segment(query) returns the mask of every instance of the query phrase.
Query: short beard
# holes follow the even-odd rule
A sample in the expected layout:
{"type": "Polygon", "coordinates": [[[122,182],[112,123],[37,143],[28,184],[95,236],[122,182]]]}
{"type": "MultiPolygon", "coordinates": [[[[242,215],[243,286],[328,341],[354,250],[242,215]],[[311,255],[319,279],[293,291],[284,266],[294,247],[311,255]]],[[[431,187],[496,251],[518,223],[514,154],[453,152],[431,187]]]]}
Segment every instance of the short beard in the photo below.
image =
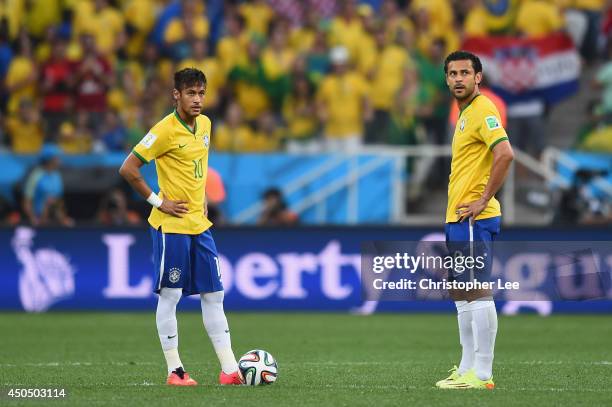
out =
{"type": "Polygon", "coordinates": [[[464,96],[457,96],[457,94],[453,92],[453,96],[454,96],[456,100],[461,101],[463,101],[469,99],[473,94],[474,93],[472,89],[472,92],[468,93],[466,92],[464,96]]]}

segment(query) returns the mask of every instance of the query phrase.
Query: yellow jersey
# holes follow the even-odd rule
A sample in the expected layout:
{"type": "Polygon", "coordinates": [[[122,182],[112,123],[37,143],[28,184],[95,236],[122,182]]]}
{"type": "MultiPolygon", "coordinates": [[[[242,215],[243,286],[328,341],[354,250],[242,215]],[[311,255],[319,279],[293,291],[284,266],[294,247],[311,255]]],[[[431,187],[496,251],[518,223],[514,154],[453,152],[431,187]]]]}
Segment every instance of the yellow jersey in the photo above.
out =
{"type": "Polygon", "coordinates": [[[349,21],[341,17],[336,17],[331,22],[328,38],[328,42],[330,46],[338,46],[340,45],[346,47],[349,52],[350,60],[354,62],[358,61],[362,39],[365,33],[363,27],[363,25],[360,18],[354,18],[349,21]]]}
{"type": "Polygon", "coordinates": [[[208,164],[208,155],[211,131],[211,122],[209,118],[200,114],[196,119],[193,132],[175,111],[156,124],[142,140],[133,149],[132,153],[145,164],[155,159],[158,182],[160,189],[159,195],[164,198],[187,201],[188,212],[181,218],[166,214],[154,207],[148,219],[151,226],[157,229],[161,226],[164,233],[177,233],[193,235],[199,234],[210,228],[213,224],[204,216],[205,192],[208,164]]]}
{"type": "MultiPolygon", "coordinates": [[[[506,132],[502,126],[499,112],[491,100],[483,95],[477,95],[461,112],[453,136],[451,170],[448,189],[448,203],[446,215],[446,222],[456,222],[460,219],[456,212],[456,207],[462,203],[468,203],[480,199],[489,180],[493,159],[492,149],[499,143],[508,139],[506,132]]],[[[487,206],[476,218],[476,220],[501,216],[500,204],[493,196],[487,206]]]]}
{"type": "Polygon", "coordinates": [[[18,117],[9,117],[6,121],[6,129],[11,141],[12,152],[19,154],[34,154],[39,152],[42,147],[44,140],[44,133],[42,128],[38,121],[26,122],[21,119],[18,117]]]}
{"type": "Polygon", "coordinates": [[[327,137],[338,138],[345,138],[361,134],[363,131],[363,99],[369,95],[369,86],[365,79],[359,74],[355,72],[348,72],[342,75],[330,74],[324,78],[319,88],[316,98],[318,102],[323,104],[327,112],[328,118],[325,124],[324,132],[327,137]]]}
{"type": "Polygon", "coordinates": [[[519,9],[515,24],[516,29],[530,37],[541,37],[563,29],[564,24],[564,18],[559,7],[554,4],[542,1],[534,0],[524,0],[519,9]]]}
{"type": "Polygon", "coordinates": [[[393,44],[385,47],[377,56],[377,62],[374,75],[370,84],[372,104],[375,109],[389,111],[393,106],[395,96],[402,85],[404,70],[409,62],[409,54],[401,47],[393,44]]]}
{"type": "Polygon", "coordinates": [[[255,151],[254,146],[256,143],[254,133],[249,126],[245,124],[239,125],[235,127],[231,127],[226,124],[221,124],[215,128],[215,138],[213,143],[213,147],[216,151],[237,152],[243,153],[255,151]]]}
{"type": "Polygon", "coordinates": [[[245,21],[247,31],[252,34],[257,34],[265,36],[268,30],[269,23],[273,20],[275,13],[271,7],[264,3],[254,4],[244,3],[239,6],[238,11],[245,21]]]}
{"type": "Polygon", "coordinates": [[[22,99],[27,99],[31,101],[35,99],[37,90],[36,86],[36,81],[33,79],[37,68],[29,58],[17,55],[11,60],[5,79],[5,84],[9,87],[17,85],[21,83],[22,85],[19,89],[9,92],[9,98],[7,107],[10,114],[17,113],[19,108],[19,104],[22,99]]]}

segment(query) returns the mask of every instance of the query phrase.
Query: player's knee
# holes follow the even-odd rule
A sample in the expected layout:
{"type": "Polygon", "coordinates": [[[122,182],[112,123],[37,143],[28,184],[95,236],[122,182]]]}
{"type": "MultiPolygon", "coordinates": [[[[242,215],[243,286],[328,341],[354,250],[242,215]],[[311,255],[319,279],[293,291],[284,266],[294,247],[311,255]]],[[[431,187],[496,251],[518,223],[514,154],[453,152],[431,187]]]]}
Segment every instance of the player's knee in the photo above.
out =
{"type": "Polygon", "coordinates": [[[160,293],[160,297],[161,297],[165,300],[170,301],[174,303],[178,303],[181,298],[182,294],[182,289],[180,288],[167,288],[165,287],[161,289],[160,293]]]}
{"type": "Polygon", "coordinates": [[[219,304],[223,303],[224,297],[224,291],[217,291],[215,292],[205,293],[201,293],[200,296],[203,304],[219,304]]]}

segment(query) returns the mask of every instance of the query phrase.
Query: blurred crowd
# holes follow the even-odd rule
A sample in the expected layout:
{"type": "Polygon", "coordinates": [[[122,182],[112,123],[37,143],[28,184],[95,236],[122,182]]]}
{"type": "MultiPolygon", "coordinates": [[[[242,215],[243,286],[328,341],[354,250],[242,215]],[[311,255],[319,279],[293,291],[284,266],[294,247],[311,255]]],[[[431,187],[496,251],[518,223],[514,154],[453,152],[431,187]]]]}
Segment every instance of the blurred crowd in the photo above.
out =
{"type": "MultiPolygon", "coordinates": [[[[353,151],[364,144],[403,145],[448,143],[456,110],[445,84],[443,61],[447,53],[460,47],[464,37],[506,35],[538,37],[565,30],[573,39],[587,66],[596,66],[594,85],[601,91],[589,106],[587,120],[576,142],[577,148],[612,152],[612,62],[596,65],[600,60],[608,61],[612,31],[611,0],[244,0],[7,0],[0,2],[0,148],[18,154],[38,154],[40,164],[29,170],[15,192],[20,208],[0,200],[0,218],[11,224],[26,220],[32,224],[74,224],[68,214],[84,210],[72,200],[65,210],[63,184],[58,171],[60,154],[128,152],[156,122],[172,111],[173,72],[184,67],[196,67],[206,73],[208,83],[203,112],[213,119],[213,148],[217,151],[244,153],[282,151],[294,152],[353,151]]],[[[507,106],[496,95],[485,89],[497,102],[516,146],[537,156],[545,145],[547,105],[538,100],[507,106]]],[[[92,219],[104,225],[140,224],[149,207],[137,207],[129,189],[113,188],[106,191],[94,213],[81,213],[77,219],[92,219]]],[[[263,194],[259,224],[296,224],[298,217],[288,209],[279,190],[272,189],[263,194]]],[[[219,202],[210,201],[209,215],[219,222],[223,221],[218,205],[226,198],[219,179],[219,202]]],[[[415,169],[412,185],[421,187],[429,169],[415,169]]],[[[410,188],[407,197],[420,195],[410,188]]]]}
{"type": "MultiPolygon", "coordinates": [[[[129,150],[153,124],[174,108],[170,96],[174,70],[194,66],[204,71],[208,79],[205,113],[214,120],[213,146],[218,151],[242,152],[352,150],[364,143],[391,144],[446,143],[448,139],[448,117],[451,104],[445,84],[442,66],[446,53],[459,47],[464,36],[511,34],[537,37],[561,30],[569,30],[586,61],[596,61],[610,31],[610,10],[605,0],[509,0],[504,2],[472,0],[304,0],[203,1],[199,0],[6,0],[0,4],[0,142],[16,154],[38,153],[45,142],[55,142],[65,154],[129,150]]],[[[541,118],[544,106],[530,106],[527,110],[541,118]]]]}

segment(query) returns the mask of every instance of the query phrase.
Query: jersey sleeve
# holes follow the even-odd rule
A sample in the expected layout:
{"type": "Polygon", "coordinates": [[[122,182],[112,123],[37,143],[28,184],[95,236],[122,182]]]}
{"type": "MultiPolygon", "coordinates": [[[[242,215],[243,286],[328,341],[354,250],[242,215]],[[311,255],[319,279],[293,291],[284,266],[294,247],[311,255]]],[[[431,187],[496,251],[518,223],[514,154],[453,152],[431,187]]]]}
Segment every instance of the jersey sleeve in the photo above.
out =
{"type": "Polygon", "coordinates": [[[488,147],[491,150],[499,143],[508,139],[507,134],[501,123],[501,118],[499,113],[495,107],[491,106],[483,110],[479,120],[481,120],[479,134],[482,140],[488,147]]]}
{"type": "Polygon", "coordinates": [[[133,149],[132,153],[144,163],[146,164],[169,151],[171,148],[171,135],[169,131],[159,126],[154,126],[133,149]]]}

